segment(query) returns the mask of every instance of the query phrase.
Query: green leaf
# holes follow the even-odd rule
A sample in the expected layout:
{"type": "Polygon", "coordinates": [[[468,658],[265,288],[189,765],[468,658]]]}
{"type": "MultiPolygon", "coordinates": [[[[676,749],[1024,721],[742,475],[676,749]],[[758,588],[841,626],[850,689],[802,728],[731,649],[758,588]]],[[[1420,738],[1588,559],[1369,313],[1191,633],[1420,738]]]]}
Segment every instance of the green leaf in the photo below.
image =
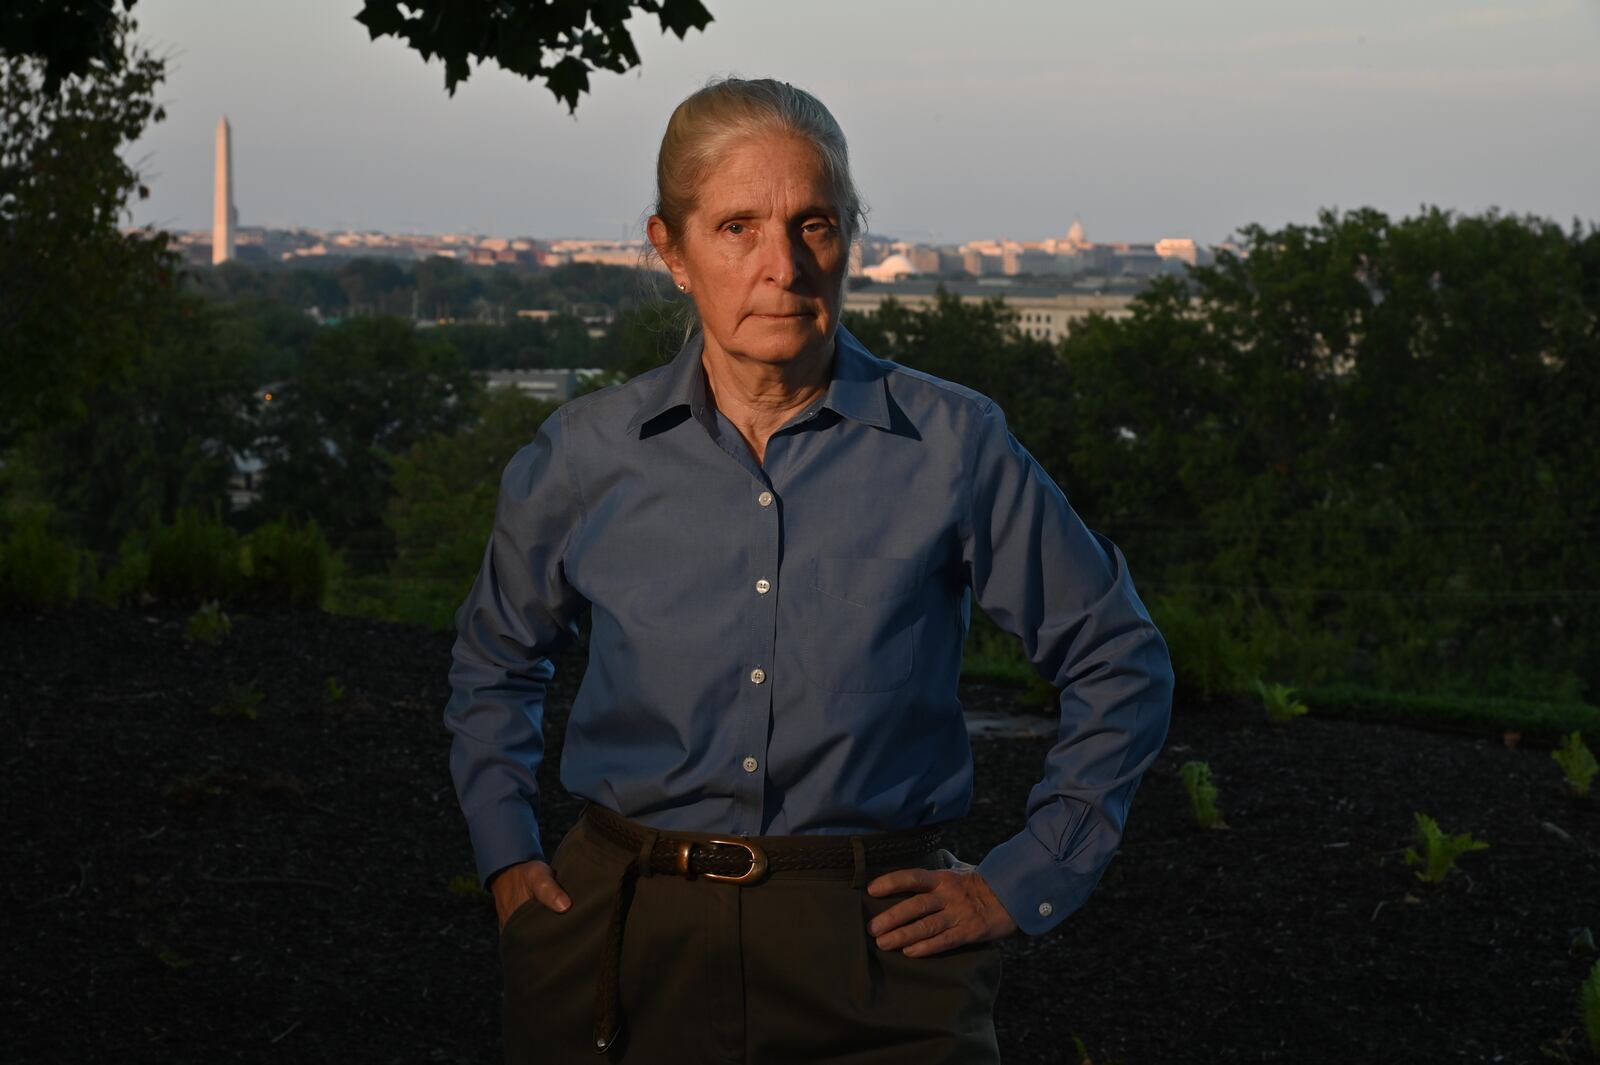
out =
{"type": "Polygon", "coordinates": [[[375,40],[381,36],[388,35],[405,36],[409,22],[396,0],[366,0],[363,10],[354,17],[356,21],[367,27],[371,39],[375,40]]]}
{"type": "Polygon", "coordinates": [[[582,61],[572,56],[568,56],[556,63],[545,75],[550,91],[561,101],[567,104],[570,111],[575,111],[579,95],[589,90],[588,69],[582,61]]]}
{"type": "Polygon", "coordinates": [[[699,0],[663,0],[657,16],[664,32],[671,31],[680,39],[684,38],[689,30],[703,30],[713,19],[710,13],[699,0]]]}

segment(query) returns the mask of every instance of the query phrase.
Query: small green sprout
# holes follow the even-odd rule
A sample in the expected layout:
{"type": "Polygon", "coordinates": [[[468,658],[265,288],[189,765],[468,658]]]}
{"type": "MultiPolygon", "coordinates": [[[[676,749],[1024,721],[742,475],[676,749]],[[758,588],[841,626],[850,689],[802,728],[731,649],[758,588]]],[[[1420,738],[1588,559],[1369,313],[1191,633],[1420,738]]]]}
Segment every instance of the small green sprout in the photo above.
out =
{"type": "Polygon", "coordinates": [[[192,959],[184,958],[175,951],[165,945],[160,945],[156,951],[156,958],[165,966],[174,970],[180,970],[188,967],[193,963],[192,959]]]}
{"type": "Polygon", "coordinates": [[[200,771],[180,774],[170,780],[162,789],[162,794],[175,807],[184,809],[201,807],[211,799],[226,794],[228,790],[225,777],[215,766],[200,771]]]}
{"type": "Polygon", "coordinates": [[[1574,729],[1551,754],[1563,771],[1573,795],[1584,796],[1588,794],[1592,780],[1600,769],[1593,754],[1584,743],[1580,733],[1574,729]]]}
{"type": "Polygon", "coordinates": [[[1182,765],[1180,771],[1188,793],[1196,823],[1204,828],[1224,829],[1228,828],[1215,804],[1219,792],[1212,782],[1208,764],[1200,761],[1189,761],[1182,765]]]}
{"type": "Polygon", "coordinates": [[[347,694],[346,690],[336,677],[329,675],[326,679],[323,695],[325,705],[331,707],[341,704],[345,699],[347,694]]]}
{"type": "MultiPolygon", "coordinates": [[[[1095,1065],[1094,1060],[1091,1056],[1086,1045],[1082,1039],[1073,1034],[1072,1038],[1075,1049],[1075,1055],[1072,1060],[1074,1065],[1095,1065]]],[[[1123,1065],[1119,1058],[1105,1062],[1105,1065],[1123,1065]]]]}
{"type": "Polygon", "coordinates": [[[221,701],[209,708],[211,714],[218,717],[251,720],[258,719],[258,708],[264,697],[263,692],[251,685],[240,685],[230,682],[226,693],[221,701]]]}
{"type": "Polygon", "coordinates": [[[1257,679],[1256,686],[1261,695],[1269,723],[1274,726],[1283,726],[1296,717],[1307,714],[1309,710],[1306,704],[1293,698],[1296,689],[1283,684],[1268,685],[1257,679]]]}
{"type": "Polygon", "coordinates": [[[221,610],[219,602],[214,599],[206,602],[193,613],[188,620],[186,631],[188,638],[197,642],[213,646],[221,643],[231,632],[231,622],[229,616],[221,610]]]}
{"type": "Polygon", "coordinates": [[[1404,857],[1407,865],[1424,867],[1415,874],[1420,881],[1437,884],[1443,881],[1459,856],[1470,852],[1490,848],[1488,843],[1472,839],[1470,832],[1448,837],[1443,834],[1434,819],[1418,811],[1415,815],[1418,827],[1418,834],[1426,856],[1421,855],[1413,848],[1407,848],[1404,857]]]}
{"type": "Polygon", "coordinates": [[[479,900],[491,898],[490,894],[480,885],[476,877],[465,875],[457,875],[448,882],[448,889],[451,894],[469,900],[479,900]]]}

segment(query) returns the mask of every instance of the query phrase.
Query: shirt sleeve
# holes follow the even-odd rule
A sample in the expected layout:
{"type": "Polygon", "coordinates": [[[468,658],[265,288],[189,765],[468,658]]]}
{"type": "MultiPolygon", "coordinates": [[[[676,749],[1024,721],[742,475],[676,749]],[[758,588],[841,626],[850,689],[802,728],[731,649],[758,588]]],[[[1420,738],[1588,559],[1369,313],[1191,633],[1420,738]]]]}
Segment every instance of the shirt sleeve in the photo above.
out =
{"type": "Polygon", "coordinates": [[[555,673],[549,654],[575,643],[582,599],[567,581],[562,556],[584,517],[562,440],[564,408],[560,408],[543,423],[534,440],[513,455],[502,473],[493,528],[474,585],[454,616],[457,632],[449,678],[452,692],[443,714],[445,727],[453,733],[449,764],[458,800],[468,825],[480,881],[486,885],[492,874],[514,863],[543,857],[537,821],[537,771],[544,753],[543,716],[546,686],[555,673]]]}
{"type": "Polygon", "coordinates": [[[1046,756],[1043,777],[1029,792],[1024,829],[989,852],[977,867],[1021,930],[1033,936],[1050,930],[1087,901],[1119,848],[1130,803],[1141,779],[1165,742],[1172,710],[1173,674],[1167,646],[1136,592],[1122,552],[1109,539],[1085,526],[1057,485],[1007,429],[1001,409],[992,404],[984,412],[972,472],[963,554],[976,601],[1001,628],[1021,638],[1034,670],[1061,690],[1058,739],[1046,756]]]}

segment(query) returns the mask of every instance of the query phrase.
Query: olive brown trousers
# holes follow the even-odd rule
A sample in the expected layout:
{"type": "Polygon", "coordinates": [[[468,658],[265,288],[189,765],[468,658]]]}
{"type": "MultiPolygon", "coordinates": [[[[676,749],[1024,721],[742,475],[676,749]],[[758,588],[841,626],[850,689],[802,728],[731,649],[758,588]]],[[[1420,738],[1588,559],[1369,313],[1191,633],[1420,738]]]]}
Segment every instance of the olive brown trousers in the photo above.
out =
{"type": "MultiPolygon", "coordinates": [[[[776,869],[745,883],[649,870],[639,854],[596,827],[596,814],[646,833],[645,826],[591,806],[550,859],[555,876],[573,903],[560,914],[531,899],[511,914],[499,936],[504,986],[503,1024],[506,1065],[590,1065],[598,1062],[779,1065],[990,1065],[999,1061],[992,1010],[1001,975],[999,943],[974,944],[919,959],[876,947],[867,922],[908,896],[869,897],[865,885],[894,867],[948,868],[955,860],[947,850],[933,848],[920,859],[875,868],[863,847],[855,844],[853,868],[776,869]]],[[[688,864],[689,842],[708,846],[718,836],[663,831],[688,864]]],[[[752,837],[767,845],[815,837],[752,837]]]]}

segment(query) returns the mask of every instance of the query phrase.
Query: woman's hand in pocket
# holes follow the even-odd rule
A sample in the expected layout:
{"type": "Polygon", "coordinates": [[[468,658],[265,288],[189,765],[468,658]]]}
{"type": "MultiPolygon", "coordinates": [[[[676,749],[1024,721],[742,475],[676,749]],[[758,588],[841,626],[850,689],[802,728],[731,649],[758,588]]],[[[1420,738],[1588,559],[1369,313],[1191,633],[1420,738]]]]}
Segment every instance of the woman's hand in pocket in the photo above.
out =
{"type": "Polygon", "coordinates": [[[937,954],[956,947],[1000,939],[1015,933],[1018,927],[985,880],[971,865],[962,862],[943,870],[906,869],[879,876],[866,887],[874,898],[906,893],[912,896],[881,913],[869,923],[868,930],[881,950],[902,950],[907,956],[916,957],[937,954]]]}
{"type": "Polygon", "coordinates": [[[499,929],[503,931],[510,916],[525,903],[534,900],[558,913],[566,912],[571,906],[571,899],[557,882],[550,865],[541,859],[514,864],[496,873],[489,881],[489,887],[495,898],[499,929]]]}

